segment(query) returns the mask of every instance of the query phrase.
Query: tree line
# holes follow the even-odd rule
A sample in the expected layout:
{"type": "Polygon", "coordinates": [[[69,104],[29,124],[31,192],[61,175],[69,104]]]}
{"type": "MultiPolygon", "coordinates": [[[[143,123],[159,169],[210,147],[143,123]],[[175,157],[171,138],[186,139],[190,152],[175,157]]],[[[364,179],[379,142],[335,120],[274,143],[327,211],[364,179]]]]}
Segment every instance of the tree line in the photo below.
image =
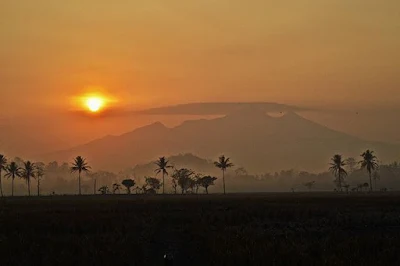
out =
{"type": "MultiPolygon", "coordinates": [[[[200,187],[204,188],[206,194],[208,194],[208,188],[214,185],[217,178],[210,175],[203,175],[186,168],[176,169],[174,166],[170,165],[168,160],[164,157],[160,157],[155,163],[155,171],[156,177],[150,177],[145,176],[145,184],[141,186],[136,186],[136,193],[155,194],[162,188],[162,194],[165,194],[165,177],[169,175],[169,171],[172,170],[171,180],[175,195],[177,193],[177,188],[180,187],[181,194],[192,193],[198,193],[200,187]],[[161,173],[162,177],[162,181],[156,178],[161,173]]],[[[30,161],[23,161],[18,159],[19,162],[13,161],[9,163],[5,155],[0,155],[0,193],[2,197],[4,196],[2,184],[2,178],[11,178],[11,196],[14,196],[14,182],[16,178],[20,178],[26,182],[28,192],[28,196],[31,196],[31,181],[33,177],[37,182],[37,195],[40,196],[40,183],[45,173],[45,168],[43,163],[34,163],[30,161]]],[[[120,193],[122,186],[125,187],[127,194],[131,194],[133,189],[136,185],[136,181],[130,178],[122,180],[121,184],[115,182],[110,189],[107,185],[101,186],[97,191],[96,184],[97,179],[94,178],[93,193],[100,192],[101,194],[120,193]]],[[[81,182],[82,174],[86,174],[91,172],[91,168],[86,159],[81,156],[77,156],[68,168],[71,174],[76,173],[78,178],[78,195],[82,195],[82,186],[81,182]]],[[[225,171],[234,165],[223,155],[214,163],[222,172],[224,187],[224,194],[226,193],[225,186],[225,171]]]]}
{"type": "MultiPolygon", "coordinates": [[[[29,195],[31,195],[31,181],[37,181],[37,195],[40,195],[42,179],[46,174],[45,187],[55,187],[54,183],[60,189],[69,187],[68,192],[77,191],[78,196],[82,194],[82,189],[86,195],[90,189],[90,177],[93,187],[93,194],[116,194],[125,193],[129,194],[136,193],[147,194],[166,193],[165,187],[167,183],[170,190],[168,193],[181,194],[200,193],[208,193],[209,187],[214,186],[217,178],[211,175],[204,175],[187,168],[176,168],[163,156],[152,164],[154,170],[149,165],[149,173],[143,173],[137,178],[135,172],[128,173],[124,176],[123,172],[116,174],[103,171],[93,172],[86,159],[81,156],[77,156],[72,163],[59,165],[55,162],[50,163],[46,166],[41,162],[34,163],[17,158],[9,162],[5,156],[0,155],[0,191],[3,196],[2,178],[11,179],[11,196],[14,196],[14,179],[24,180],[29,195]],[[66,172],[65,176],[76,173],[78,184],[60,178],[59,171],[66,172]],[[81,179],[84,173],[86,177],[83,183],[81,179]],[[98,182],[100,186],[96,187],[98,182]],[[150,171],[154,171],[152,175],[150,171]]],[[[342,155],[336,153],[330,160],[329,167],[326,173],[315,174],[303,171],[299,172],[292,170],[283,171],[274,174],[254,175],[249,174],[245,168],[239,167],[229,175],[230,190],[239,192],[241,188],[252,186],[256,188],[258,192],[265,191],[274,191],[273,186],[279,187],[280,191],[286,189],[297,192],[298,188],[289,185],[295,183],[310,191],[318,184],[319,188],[323,190],[328,188],[327,182],[330,175],[334,177],[335,190],[341,192],[372,190],[378,190],[377,183],[381,176],[386,176],[394,182],[400,173],[400,164],[380,165],[374,151],[368,150],[360,154],[360,161],[353,158],[344,159],[342,155]],[[362,182],[363,176],[368,177],[362,182]]],[[[227,157],[221,156],[213,164],[215,168],[221,170],[221,192],[226,193],[225,175],[227,170],[234,166],[227,157]]]]}

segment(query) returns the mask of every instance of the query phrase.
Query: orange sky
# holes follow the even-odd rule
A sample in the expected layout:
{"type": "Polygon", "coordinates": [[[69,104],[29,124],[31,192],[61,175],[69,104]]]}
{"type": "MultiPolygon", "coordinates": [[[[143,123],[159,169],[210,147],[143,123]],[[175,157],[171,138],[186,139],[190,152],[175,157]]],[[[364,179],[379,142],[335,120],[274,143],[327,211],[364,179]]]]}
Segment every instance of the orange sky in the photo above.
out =
{"type": "MultiPolygon", "coordinates": [[[[83,93],[88,86],[100,86],[120,100],[120,108],[129,109],[199,101],[265,101],[310,106],[322,106],[332,108],[360,108],[370,103],[373,108],[390,108],[400,104],[400,2],[396,0],[290,0],[279,1],[257,0],[206,0],[198,1],[176,0],[84,0],[55,1],[51,0],[2,0],[0,6],[0,92],[1,120],[34,118],[48,121],[57,119],[64,132],[66,123],[83,127],[81,141],[110,133],[109,125],[101,125],[94,134],[67,112],[71,109],[70,97],[83,93]]],[[[117,118],[119,124],[127,124],[120,131],[137,126],[140,122],[117,118]]],[[[60,142],[75,142],[65,137],[60,142]]]]}

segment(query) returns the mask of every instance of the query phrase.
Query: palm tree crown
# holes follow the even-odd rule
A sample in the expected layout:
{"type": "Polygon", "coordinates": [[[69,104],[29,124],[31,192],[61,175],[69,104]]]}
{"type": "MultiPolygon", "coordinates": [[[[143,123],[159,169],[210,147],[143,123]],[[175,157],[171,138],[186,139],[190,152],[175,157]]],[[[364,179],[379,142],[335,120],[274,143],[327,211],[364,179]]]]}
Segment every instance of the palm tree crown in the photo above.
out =
{"type": "Polygon", "coordinates": [[[162,183],[163,189],[163,195],[165,192],[165,188],[164,190],[165,184],[164,186],[165,182],[164,178],[166,174],[168,177],[168,173],[167,169],[173,167],[170,165],[168,165],[169,161],[164,157],[160,157],[155,163],[157,165],[157,169],[155,170],[156,174],[162,173],[163,185],[162,183]]]}
{"type": "Polygon", "coordinates": [[[73,173],[78,172],[79,191],[79,195],[81,195],[81,173],[84,172],[89,172],[91,168],[86,161],[82,156],[77,156],[74,160],[70,169],[72,174],[73,173]]]}
{"type": "Polygon", "coordinates": [[[226,194],[225,183],[225,173],[226,169],[234,166],[234,164],[230,163],[230,158],[226,158],[223,154],[222,156],[220,156],[218,161],[214,162],[214,164],[216,167],[221,169],[223,174],[223,186],[224,194],[226,194]]]}
{"type": "Polygon", "coordinates": [[[329,170],[334,174],[337,179],[338,185],[340,190],[342,190],[342,184],[343,178],[347,176],[347,173],[344,167],[346,164],[342,158],[342,156],[338,154],[335,154],[331,159],[330,167],[329,170]]]}
{"type": "Polygon", "coordinates": [[[25,179],[27,181],[28,189],[28,194],[30,197],[30,179],[35,177],[35,164],[29,161],[25,162],[24,161],[24,166],[22,170],[22,175],[21,177],[25,179]]]}
{"type": "Polygon", "coordinates": [[[374,151],[372,151],[368,150],[361,154],[362,159],[359,163],[361,167],[361,169],[367,169],[368,173],[369,173],[370,183],[369,182],[370,187],[370,191],[372,191],[372,172],[376,170],[378,167],[377,158],[374,154],[374,151]]]}

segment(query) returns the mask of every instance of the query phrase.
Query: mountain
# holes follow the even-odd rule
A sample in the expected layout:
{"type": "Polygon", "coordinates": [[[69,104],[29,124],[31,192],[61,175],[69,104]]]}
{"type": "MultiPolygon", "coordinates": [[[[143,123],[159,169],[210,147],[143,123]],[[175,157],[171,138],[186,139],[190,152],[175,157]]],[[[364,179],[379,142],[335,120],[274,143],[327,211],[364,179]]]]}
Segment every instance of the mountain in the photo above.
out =
{"type": "Polygon", "coordinates": [[[168,128],[158,122],[135,130],[119,136],[108,136],[75,148],[46,155],[42,159],[46,161],[54,160],[65,161],[71,161],[74,156],[81,155],[86,157],[95,169],[118,170],[155,160],[160,156],[168,156],[183,153],[191,153],[204,158],[216,159],[221,154],[231,157],[236,166],[243,166],[253,172],[277,171],[282,169],[293,168],[312,171],[326,169],[333,154],[338,153],[348,156],[358,157],[361,152],[367,148],[375,150],[380,160],[395,160],[400,147],[383,143],[366,141],[328,128],[304,118],[291,110],[279,117],[274,117],[267,115],[264,109],[246,105],[244,108],[238,109],[223,117],[209,120],[204,119],[187,121],[174,128],[168,128]]]}
{"type": "Polygon", "coordinates": [[[158,115],[224,115],[246,108],[255,108],[269,112],[292,111],[300,111],[311,110],[308,108],[303,108],[295,106],[276,103],[262,102],[211,102],[209,103],[206,102],[202,103],[195,103],[181,104],[173,106],[168,106],[136,111],[135,114],[158,115]]]}

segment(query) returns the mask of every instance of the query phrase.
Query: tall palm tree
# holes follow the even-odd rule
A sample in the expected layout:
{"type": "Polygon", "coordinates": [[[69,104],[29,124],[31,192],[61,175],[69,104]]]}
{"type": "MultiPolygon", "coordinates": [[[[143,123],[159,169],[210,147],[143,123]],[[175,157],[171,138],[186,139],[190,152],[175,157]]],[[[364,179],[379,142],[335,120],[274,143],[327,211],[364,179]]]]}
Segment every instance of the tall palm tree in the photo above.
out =
{"type": "Polygon", "coordinates": [[[41,179],[45,174],[43,167],[39,166],[37,166],[36,169],[37,186],[37,196],[40,196],[40,183],[41,179]]]}
{"type": "Polygon", "coordinates": [[[7,161],[6,157],[4,155],[0,154],[0,189],[1,197],[3,197],[2,182],[2,172],[3,170],[6,171],[7,161]]]}
{"type": "Polygon", "coordinates": [[[30,179],[35,177],[35,164],[30,162],[31,161],[26,161],[28,162],[24,162],[24,166],[22,170],[22,174],[21,177],[25,179],[27,183],[28,189],[28,194],[30,197],[30,179]]]}
{"type": "Polygon", "coordinates": [[[21,177],[22,175],[22,168],[19,167],[16,162],[12,162],[7,166],[6,170],[7,172],[5,176],[8,178],[12,178],[12,191],[11,195],[14,196],[14,181],[15,177],[21,177]]]}
{"type": "Polygon", "coordinates": [[[155,170],[156,174],[162,173],[162,178],[163,182],[162,187],[163,188],[162,192],[164,195],[165,191],[165,180],[164,178],[166,174],[168,177],[168,173],[167,169],[170,168],[171,168],[174,166],[168,165],[169,161],[164,157],[160,157],[155,163],[156,164],[158,168],[155,170]]]}
{"type": "Polygon", "coordinates": [[[377,158],[374,154],[374,151],[366,150],[362,155],[361,153],[362,160],[358,163],[361,165],[361,169],[367,169],[367,170],[369,174],[369,187],[371,192],[372,190],[372,172],[376,170],[378,167],[377,158]]]}
{"type": "Polygon", "coordinates": [[[331,159],[331,164],[330,162],[331,167],[329,169],[335,176],[337,179],[338,185],[341,192],[342,190],[342,184],[343,178],[347,176],[347,173],[344,167],[346,164],[342,158],[342,156],[338,154],[335,154],[331,159]]]}
{"type": "Polygon", "coordinates": [[[223,178],[223,188],[224,194],[226,194],[225,181],[225,171],[229,168],[234,166],[233,164],[229,162],[230,160],[230,158],[226,158],[223,154],[222,156],[220,156],[218,161],[214,162],[214,165],[218,168],[222,170],[223,178]]]}
{"type": "Polygon", "coordinates": [[[89,172],[91,168],[83,157],[79,156],[77,156],[72,164],[72,166],[70,169],[72,174],[73,173],[78,172],[79,193],[80,196],[81,194],[81,173],[84,172],[89,172]]]}

